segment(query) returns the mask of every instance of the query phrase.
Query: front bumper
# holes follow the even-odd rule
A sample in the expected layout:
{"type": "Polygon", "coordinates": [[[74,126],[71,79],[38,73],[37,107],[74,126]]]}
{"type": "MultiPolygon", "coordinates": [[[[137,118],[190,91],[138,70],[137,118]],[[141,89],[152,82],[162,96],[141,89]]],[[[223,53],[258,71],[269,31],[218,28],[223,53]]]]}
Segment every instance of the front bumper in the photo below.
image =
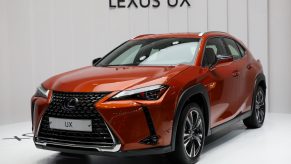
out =
{"type": "Polygon", "coordinates": [[[116,139],[116,144],[112,147],[103,147],[96,145],[82,145],[82,143],[75,143],[60,141],[47,140],[43,138],[39,138],[38,135],[41,121],[51,101],[51,97],[47,99],[33,97],[32,102],[33,128],[35,139],[34,139],[36,147],[43,149],[82,154],[97,154],[118,156],[119,154],[122,156],[131,156],[131,154],[137,155],[150,154],[160,154],[170,152],[171,134],[174,109],[174,100],[163,97],[160,100],[152,102],[146,101],[105,101],[115,93],[112,93],[107,96],[96,103],[95,106],[96,110],[100,113],[106,124],[116,139]],[[156,139],[156,143],[151,141],[151,138],[156,139]]]}
{"type": "Polygon", "coordinates": [[[67,142],[59,141],[50,141],[44,140],[34,137],[34,142],[36,146],[42,148],[42,149],[46,149],[46,147],[60,147],[72,149],[77,149],[92,150],[92,152],[116,152],[120,151],[121,145],[122,144],[115,144],[114,146],[110,147],[106,147],[98,145],[87,145],[79,143],[80,144],[75,144],[67,142]]]}
{"type": "MultiPolygon", "coordinates": [[[[115,148],[110,150],[110,151],[102,149],[102,148],[91,147],[79,145],[74,145],[61,143],[55,142],[51,142],[35,141],[35,146],[40,149],[55,151],[67,153],[78,154],[92,155],[109,156],[123,157],[130,156],[136,156],[153,155],[164,154],[168,153],[172,150],[170,146],[164,147],[160,147],[148,149],[139,150],[123,151],[120,150],[121,146],[120,144],[116,145],[116,147],[115,148]]],[[[36,137],[35,140],[37,140],[36,137]]]]}

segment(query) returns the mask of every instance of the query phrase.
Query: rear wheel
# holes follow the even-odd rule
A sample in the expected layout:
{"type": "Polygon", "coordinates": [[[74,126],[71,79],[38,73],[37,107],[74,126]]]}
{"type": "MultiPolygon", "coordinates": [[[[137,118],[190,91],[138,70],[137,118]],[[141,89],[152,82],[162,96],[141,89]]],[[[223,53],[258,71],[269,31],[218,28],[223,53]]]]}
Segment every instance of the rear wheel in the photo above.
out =
{"type": "Polygon", "coordinates": [[[192,164],[197,162],[204,145],[205,135],[205,124],[203,114],[201,109],[197,104],[193,103],[190,103],[192,104],[187,105],[182,112],[180,117],[178,126],[177,131],[176,145],[176,149],[171,155],[175,162],[185,164],[192,164]]]}
{"type": "Polygon", "coordinates": [[[258,86],[257,90],[256,91],[253,103],[253,105],[252,109],[253,109],[251,117],[248,118],[244,120],[243,121],[246,127],[251,128],[259,128],[263,125],[265,118],[265,113],[266,111],[265,106],[265,92],[261,86],[258,86]]]}

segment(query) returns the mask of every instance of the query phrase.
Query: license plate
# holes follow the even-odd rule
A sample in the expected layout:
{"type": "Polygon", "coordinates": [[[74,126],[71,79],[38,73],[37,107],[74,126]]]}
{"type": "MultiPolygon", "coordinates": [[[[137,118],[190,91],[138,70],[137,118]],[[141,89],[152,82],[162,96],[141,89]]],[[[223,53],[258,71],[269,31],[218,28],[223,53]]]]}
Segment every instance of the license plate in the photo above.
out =
{"type": "Polygon", "coordinates": [[[49,120],[49,127],[52,129],[64,130],[71,131],[77,131],[92,132],[92,120],[86,120],[68,119],[54,118],[50,117],[49,120]]]}

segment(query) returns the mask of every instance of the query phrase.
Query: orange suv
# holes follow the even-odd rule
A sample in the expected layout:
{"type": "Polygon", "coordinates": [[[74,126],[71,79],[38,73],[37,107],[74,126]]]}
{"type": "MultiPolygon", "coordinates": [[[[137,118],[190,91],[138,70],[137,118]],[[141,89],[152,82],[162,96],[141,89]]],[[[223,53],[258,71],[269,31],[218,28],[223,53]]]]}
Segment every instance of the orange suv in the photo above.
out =
{"type": "Polygon", "coordinates": [[[264,122],[265,110],[266,82],[260,61],[255,59],[243,43],[229,34],[221,32],[207,32],[201,33],[163,34],[157,35],[152,34],[139,36],[122,44],[102,58],[98,58],[93,61],[93,65],[57,75],[42,83],[32,98],[31,111],[35,145],[38,148],[76,154],[84,154],[126,156],[165,154],[181,163],[188,164],[196,162],[203,148],[205,137],[210,135],[240,120],[249,128],[260,128],[264,122]]]}

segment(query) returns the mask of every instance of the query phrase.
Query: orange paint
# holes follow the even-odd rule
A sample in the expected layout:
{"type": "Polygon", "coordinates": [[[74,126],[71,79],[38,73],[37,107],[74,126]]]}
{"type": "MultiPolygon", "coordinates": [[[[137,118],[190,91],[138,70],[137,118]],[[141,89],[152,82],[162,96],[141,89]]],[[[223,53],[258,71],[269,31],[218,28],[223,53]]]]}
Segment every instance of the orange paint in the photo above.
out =
{"type": "MultiPolygon", "coordinates": [[[[98,67],[90,66],[60,74],[53,77],[41,84],[46,88],[52,91],[75,92],[112,92],[95,104],[96,108],[99,112],[122,144],[121,151],[169,146],[171,142],[171,136],[174,116],[179,98],[186,89],[196,84],[202,84],[207,87],[210,100],[211,113],[210,126],[212,128],[232,119],[240,113],[245,112],[251,109],[252,95],[255,83],[255,79],[258,74],[262,72],[262,67],[260,63],[256,61],[247,49],[244,57],[239,60],[218,63],[214,68],[202,67],[201,64],[207,39],[211,37],[229,37],[243,44],[233,37],[225,33],[213,32],[201,36],[197,33],[150,35],[146,35],[135,38],[136,39],[163,38],[173,37],[182,38],[201,38],[201,42],[195,62],[191,65],[165,66],[120,66],[98,67]],[[162,84],[170,86],[164,95],[158,100],[153,101],[139,100],[127,100],[111,101],[109,99],[120,91],[140,88],[158,84],[162,84]],[[141,104],[147,106],[152,118],[157,135],[160,137],[157,145],[146,145],[138,142],[150,135],[145,118],[141,108],[141,104]],[[239,77],[233,77],[233,71],[239,71],[239,77]],[[251,64],[253,69],[246,67],[251,64]],[[245,103],[243,108],[240,107],[245,103]]],[[[48,105],[49,101],[42,98],[32,97],[35,103],[34,126],[34,133],[37,134],[37,129],[41,118],[48,105]]]]}

